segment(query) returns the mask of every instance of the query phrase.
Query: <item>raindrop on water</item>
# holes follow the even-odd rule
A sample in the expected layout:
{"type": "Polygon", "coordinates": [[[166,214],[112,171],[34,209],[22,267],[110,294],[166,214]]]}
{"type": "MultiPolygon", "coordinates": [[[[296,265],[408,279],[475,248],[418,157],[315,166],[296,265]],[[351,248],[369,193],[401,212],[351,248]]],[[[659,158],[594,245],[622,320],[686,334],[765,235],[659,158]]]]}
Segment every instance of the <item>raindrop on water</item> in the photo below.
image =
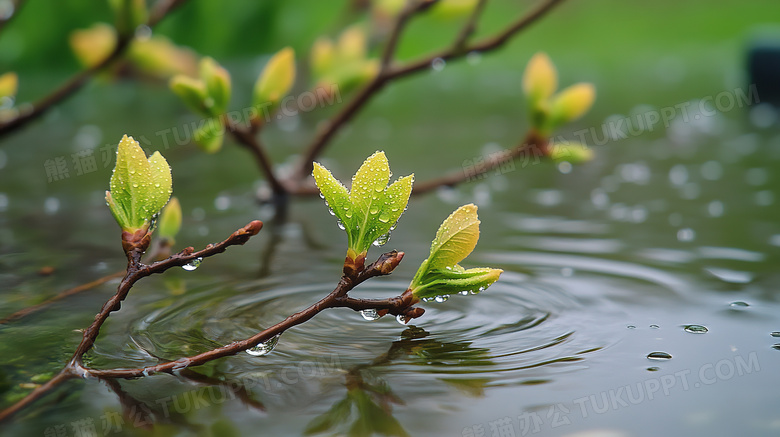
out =
{"type": "Polygon", "coordinates": [[[749,307],[749,304],[745,302],[741,301],[734,301],[736,302],[732,302],[728,305],[732,308],[744,308],[749,307]]]}
{"type": "Polygon", "coordinates": [[[369,321],[373,321],[377,320],[382,317],[378,314],[376,309],[366,309],[364,310],[359,310],[360,314],[365,320],[369,321]]]}
{"type": "Polygon", "coordinates": [[[246,350],[246,353],[253,356],[261,356],[269,354],[274,349],[278,342],[280,334],[277,335],[264,342],[246,350]]]}
{"type": "Polygon", "coordinates": [[[650,371],[656,371],[660,370],[660,368],[655,366],[651,366],[653,367],[648,367],[647,370],[650,371]]]}
{"type": "Polygon", "coordinates": [[[673,357],[668,353],[658,351],[660,352],[651,352],[651,353],[647,355],[647,359],[651,360],[655,360],[658,361],[671,359],[673,357]]]}
{"type": "Polygon", "coordinates": [[[655,324],[651,324],[649,327],[652,329],[659,329],[660,327],[659,325],[655,324]]]}
{"type": "Polygon", "coordinates": [[[703,334],[708,332],[708,328],[702,325],[698,325],[695,324],[691,325],[684,325],[684,329],[686,332],[698,334],[703,334]]]}
{"type": "Polygon", "coordinates": [[[780,350],[780,344],[775,344],[771,347],[776,350],[780,350]]]}
{"type": "Polygon", "coordinates": [[[193,259],[190,263],[183,265],[182,268],[187,271],[193,271],[197,269],[200,265],[202,263],[202,259],[203,258],[200,257],[193,259]]]}
{"type": "Polygon", "coordinates": [[[636,329],[636,326],[634,325],[627,325],[627,329],[636,329]]]}
{"type": "Polygon", "coordinates": [[[773,337],[780,337],[780,331],[774,331],[769,334],[773,337]]]}

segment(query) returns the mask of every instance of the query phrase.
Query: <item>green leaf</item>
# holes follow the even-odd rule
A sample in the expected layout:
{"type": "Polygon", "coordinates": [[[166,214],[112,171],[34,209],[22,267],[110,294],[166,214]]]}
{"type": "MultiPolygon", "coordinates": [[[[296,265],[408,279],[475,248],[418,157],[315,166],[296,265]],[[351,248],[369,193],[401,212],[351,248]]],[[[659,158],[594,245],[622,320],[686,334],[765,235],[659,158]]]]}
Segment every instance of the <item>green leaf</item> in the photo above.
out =
{"type": "Polygon", "coordinates": [[[550,118],[551,130],[563,124],[577,119],[584,115],[591,107],[595,99],[595,87],[590,83],[578,83],[563,90],[554,96],[550,105],[550,118]]]}
{"type": "Polygon", "coordinates": [[[204,103],[206,107],[212,115],[221,115],[226,111],[231,95],[231,81],[229,73],[212,58],[206,57],[200,61],[199,68],[200,77],[205,85],[206,91],[208,98],[204,103]]]}
{"type": "Polygon", "coordinates": [[[205,122],[203,126],[199,127],[193,134],[193,139],[202,150],[208,153],[216,153],[221,149],[224,138],[224,129],[219,119],[215,118],[211,118],[205,122]]]}
{"type": "Polygon", "coordinates": [[[562,144],[553,144],[551,148],[550,157],[555,163],[564,162],[568,162],[572,164],[578,164],[590,161],[594,156],[593,150],[585,145],[578,142],[570,142],[562,144]]]}
{"type": "Polygon", "coordinates": [[[452,295],[463,292],[468,292],[474,294],[483,291],[499,279],[500,275],[503,271],[501,269],[483,268],[479,268],[465,269],[457,264],[448,268],[427,270],[419,278],[415,277],[417,284],[413,283],[410,287],[416,297],[420,299],[431,298],[442,295],[452,295]]]}
{"type": "Polygon", "coordinates": [[[253,95],[253,106],[258,106],[270,104],[269,113],[274,111],[278,106],[283,96],[287,94],[294,84],[296,73],[294,52],[292,48],[287,47],[275,54],[269,61],[255,84],[253,95]]]}
{"type": "Polygon", "coordinates": [[[353,177],[351,192],[347,190],[329,171],[316,162],[313,173],[315,181],[328,205],[344,227],[349,239],[349,249],[356,254],[365,254],[372,243],[376,241],[380,245],[386,243],[387,235],[393,228],[408,204],[414,179],[412,175],[401,178],[388,187],[391,174],[388,162],[384,152],[376,152],[366,160],[353,177]]]}
{"type": "Polygon", "coordinates": [[[208,116],[212,115],[210,110],[205,103],[208,96],[206,85],[202,80],[196,79],[183,75],[176,75],[170,80],[169,85],[172,91],[180,97],[184,104],[190,108],[194,112],[201,115],[208,116]]]}
{"type": "Polygon", "coordinates": [[[125,135],[119,143],[117,151],[117,161],[110,182],[110,191],[106,192],[106,199],[113,215],[122,229],[131,232],[148,227],[152,219],[169,200],[172,190],[172,182],[170,168],[165,159],[157,151],[148,159],[138,143],[131,137],[125,135]]]}
{"type": "Polygon", "coordinates": [[[432,243],[429,259],[429,267],[433,269],[438,268],[450,267],[458,263],[468,256],[474,250],[479,238],[479,222],[477,214],[477,207],[471,203],[460,207],[447,218],[438,229],[436,236],[432,243]]]}
{"type": "Polygon", "coordinates": [[[460,207],[449,216],[440,226],[432,243],[429,256],[421,265],[414,277],[409,287],[418,299],[429,298],[463,292],[477,293],[483,291],[498,279],[503,270],[488,268],[475,268],[466,270],[458,264],[473,251],[479,238],[479,226],[480,222],[477,215],[477,207],[471,203],[460,207]]]}
{"type": "Polygon", "coordinates": [[[181,227],[182,217],[182,212],[180,204],[176,197],[172,197],[161,213],[158,225],[158,233],[159,237],[173,242],[181,227]]]}

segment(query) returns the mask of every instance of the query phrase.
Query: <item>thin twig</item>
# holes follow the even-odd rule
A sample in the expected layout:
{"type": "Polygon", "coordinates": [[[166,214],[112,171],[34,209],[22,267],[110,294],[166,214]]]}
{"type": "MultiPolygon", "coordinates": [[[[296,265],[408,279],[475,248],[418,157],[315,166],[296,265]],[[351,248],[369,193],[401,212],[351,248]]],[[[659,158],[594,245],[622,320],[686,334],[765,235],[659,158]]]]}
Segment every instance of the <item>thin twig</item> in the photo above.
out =
{"type": "MultiPolygon", "coordinates": [[[[343,299],[349,291],[364,281],[373,277],[389,274],[398,264],[403,257],[403,253],[391,252],[381,256],[377,261],[368,266],[352,277],[343,276],[335,289],[325,297],[305,309],[291,315],[282,321],[246,339],[238,341],[192,356],[156,365],[133,369],[110,369],[106,370],[90,369],[82,369],[90,375],[101,378],[134,378],[148,376],[160,373],[173,373],[186,368],[201,365],[216,359],[234,355],[267,341],[291,328],[307,321],[326,309],[341,307],[349,307],[354,301],[347,299],[343,299]]],[[[385,301],[376,301],[380,309],[387,309],[389,313],[397,315],[402,314],[410,314],[414,317],[423,314],[421,309],[415,312],[410,312],[411,306],[414,302],[411,293],[405,293],[401,296],[385,301]],[[394,305],[388,305],[387,301],[393,301],[394,305]]]]}
{"type": "MultiPolygon", "coordinates": [[[[81,71],[72,77],[48,95],[28,106],[21,108],[17,116],[0,124],[0,136],[11,133],[32,121],[40,117],[52,107],[72,95],[80,89],[96,74],[112,65],[123,56],[133,39],[133,35],[120,35],[114,48],[110,54],[100,62],[81,71]]],[[[163,0],[159,7],[153,9],[147,24],[152,27],[166,16],[171,11],[182,4],[187,0],[163,0]]]]}
{"type": "Polygon", "coordinates": [[[545,0],[544,2],[501,32],[494,36],[473,44],[458,48],[451,47],[441,52],[430,55],[422,59],[396,67],[389,66],[361,89],[347,105],[328,122],[324,126],[317,134],[304,153],[298,170],[295,174],[299,186],[310,175],[314,161],[338,131],[375,95],[389,82],[430,68],[431,63],[438,58],[447,61],[461,58],[471,52],[488,52],[499,48],[515,35],[538,20],[564,0],[545,0]]]}
{"type": "Polygon", "coordinates": [[[452,50],[462,50],[465,45],[476,30],[477,23],[482,14],[487,3],[487,0],[479,0],[467,20],[465,25],[461,29],[461,30],[452,46],[452,50]]]}
{"type": "Polygon", "coordinates": [[[140,262],[140,256],[129,256],[127,272],[114,295],[105,303],[92,324],[85,330],[81,341],[69,363],[51,380],[34,390],[25,397],[15,404],[0,412],[0,422],[6,420],[34,401],[44,396],[51,390],[63,382],[78,377],[85,377],[90,374],[88,370],[82,366],[82,359],[84,354],[91,349],[99,333],[101,327],[112,311],[118,310],[132,287],[139,279],[157,273],[161,273],[173,267],[186,265],[196,259],[208,257],[224,252],[228,247],[235,245],[243,245],[262,228],[262,222],[254,221],[237,231],[220,243],[208,245],[205,249],[195,252],[193,248],[189,247],[174,255],[164,260],[147,265],[140,262]]]}

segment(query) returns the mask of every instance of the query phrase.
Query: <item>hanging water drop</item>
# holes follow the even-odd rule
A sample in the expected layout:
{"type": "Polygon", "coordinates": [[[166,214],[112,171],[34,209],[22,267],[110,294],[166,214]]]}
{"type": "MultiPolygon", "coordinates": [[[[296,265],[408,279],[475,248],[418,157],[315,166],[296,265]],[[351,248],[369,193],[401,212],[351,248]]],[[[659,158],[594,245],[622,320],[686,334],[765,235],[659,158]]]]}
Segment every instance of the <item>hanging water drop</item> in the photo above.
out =
{"type": "Polygon", "coordinates": [[[361,315],[365,320],[369,321],[373,321],[377,320],[382,317],[378,314],[378,313],[376,309],[364,309],[366,310],[361,310],[359,311],[361,315]]]}
{"type": "Polygon", "coordinates": [[[342,230],[345,230],[346,228],[342,221],[339,219],[338,218],[337,223],[338,227],[342,230]]]}
{"type": "Polygon", "coordinates": [[[203,258],[199,257],[192,260],[192,261],[187,264],[183,265],[182,268],[187,271],[193,271],[197,269],[200,265],[202,263],[202,259],[203,258]]]}
{"type": "Polygon", "coordinates": [[[373,243],[374,246],[378,247],[382,246],[387,243],[390,237],[390,232],[384,234],[379,236],[373,243]]]}
{"type": "Polygon", "coordinates": [[[467,290],[463,290],[465,291],[460,291],[458,294],[462,296],[466,296],[470,294],[471,293],[467,290]]]}
{"type": "Polygon", "coordinates": [[[256,356],[261,356],[269,354],[274,349],[278,342],[280,334],[278,334],[271,338],[266,341],[246,350],[249,355],[256,356]]]}
{"type": "Polygon", "coordinates": [[[446,295],[440,295],[435,297],[435,301],[438,303],[442,303],[448,300],[449,296],[449,295],[444,294],[446,295]]]}

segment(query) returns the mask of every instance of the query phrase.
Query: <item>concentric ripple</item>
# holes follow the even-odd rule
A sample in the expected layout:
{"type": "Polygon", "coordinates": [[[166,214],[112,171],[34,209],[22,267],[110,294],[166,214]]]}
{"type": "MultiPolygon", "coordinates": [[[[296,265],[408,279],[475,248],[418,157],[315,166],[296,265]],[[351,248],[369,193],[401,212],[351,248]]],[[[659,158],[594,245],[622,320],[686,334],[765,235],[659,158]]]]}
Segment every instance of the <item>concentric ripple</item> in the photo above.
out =
{"type": "MultiPolygon", "coordinates": [[[[535,280],[518,273],[506,272],[498,283],[479,295],[453,296],[445,302],[420,304],[427,310],[423,317],[403,327],[391,316],[368,322],[357,312],[347,309],[329,309],[311,320],[284,333],[272,354],[261,356],[242,354],[228,359],[222,369],[225,379],[246,378],[258,372],[268,375],[283,367],[310,361],[336,362],[341,370],[370,369],[385,378],[403,374],[407,382],[432,374],[445,383],[439,386],[473,384],[477,380],[481,386],[542,383],[553,379],[555,374],[582,368],[581,362],[591,353],[615,342],[615,328],[605,335],[606,319],[618,320],[606,304],[583,312],[583,303],[571,292],[551,283],[535,280]]],[[[307,307],[331,290],[325,283],[283,287],[259,283],[216,287],[195,292],[179,299],[176,304],[151,313],[134,323],[131,329],[132,341],[144,355],[169,360],[207,350],[219,345],[245,338],[283,319],[292,312],[307,307]]],[[[356,297],[383,298],[394,295],[405,288],[405,283],[378,280],[365,283],[351,293],[356,297]]],[[[409,390],[435,391],[434,386],[416,387],[412,384],[409,390]]]]}

